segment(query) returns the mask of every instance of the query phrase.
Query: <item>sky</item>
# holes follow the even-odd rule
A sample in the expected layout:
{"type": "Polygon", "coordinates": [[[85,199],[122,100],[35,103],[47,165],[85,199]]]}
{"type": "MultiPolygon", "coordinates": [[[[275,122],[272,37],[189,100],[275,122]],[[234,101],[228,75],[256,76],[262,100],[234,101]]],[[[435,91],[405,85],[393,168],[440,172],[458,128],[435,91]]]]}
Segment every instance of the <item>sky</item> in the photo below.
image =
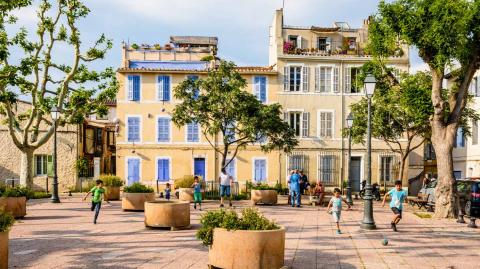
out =
{"type": "MultiPolygon", "coordinates": [[[[109,66],[119,67],[121,59],[121,45],[122,41],[131,43],[164,44],[168,42],[171,35],[196,35],[217,36],[219,40],[219,56],[224,59],[232,60],[238,65],[268,65],[268,49],[269,27],[272,21],[275,10],[282,7],[282,0],[144,0],[140,1],[128,0],[84,0],[85,4],[90,8],[91,14],[79,24],[85,45],[90,44],[101,34],[105,33],[108,38],[113,39],[114,47],[107,55],[106,59],[99,63],[95,63],[95,67],[101,68],[109,66]]],[[[370,15],[374,14],[379,1],[372,0],[285,0],[284,23],[288,25],[307,26],[330,26],[336,21],[346,21],[353,27],[360,27],[363,20],[370,15]]],[[[32,32],[36,23],[35,8],[31,7],[18,11],[19,25],[23,25],[32,32]]],[[[411,57],[411,71],[417,71],[426,67],[418,57],[411,57]]],[[[62,56],[70,55],[68,50],[61,48],[55,52],[62,56]]],[[[412,51],[411,55],[417,55],[417,51],[412,51]]]]}

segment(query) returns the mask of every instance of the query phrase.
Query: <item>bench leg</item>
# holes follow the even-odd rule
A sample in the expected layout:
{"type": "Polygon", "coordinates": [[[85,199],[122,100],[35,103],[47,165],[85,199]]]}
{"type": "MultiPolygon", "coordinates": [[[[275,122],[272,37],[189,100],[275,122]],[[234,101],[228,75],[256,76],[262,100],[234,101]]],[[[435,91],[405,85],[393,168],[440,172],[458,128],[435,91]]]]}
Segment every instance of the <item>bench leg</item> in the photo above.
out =
{"type": "Polygon", "coordinates": [[[459,223],[465,223],[463,211],[460,209],[459,210],[458,217],[456,222],[459,223]]]}

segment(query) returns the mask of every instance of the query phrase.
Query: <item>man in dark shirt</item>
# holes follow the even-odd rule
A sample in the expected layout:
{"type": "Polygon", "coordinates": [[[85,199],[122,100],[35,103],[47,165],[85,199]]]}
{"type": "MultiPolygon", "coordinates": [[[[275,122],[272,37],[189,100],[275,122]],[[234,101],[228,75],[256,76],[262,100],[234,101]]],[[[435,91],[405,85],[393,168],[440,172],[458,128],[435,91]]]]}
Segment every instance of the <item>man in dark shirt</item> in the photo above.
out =
{"type": "Polygon", "coordinates": [[[304,191],[308,189],[310,185],[308,181],[308,179],[306,175],[305,175],[303,171],[300,171],[300,193],[303,194],[304,194],[304,191]]]}

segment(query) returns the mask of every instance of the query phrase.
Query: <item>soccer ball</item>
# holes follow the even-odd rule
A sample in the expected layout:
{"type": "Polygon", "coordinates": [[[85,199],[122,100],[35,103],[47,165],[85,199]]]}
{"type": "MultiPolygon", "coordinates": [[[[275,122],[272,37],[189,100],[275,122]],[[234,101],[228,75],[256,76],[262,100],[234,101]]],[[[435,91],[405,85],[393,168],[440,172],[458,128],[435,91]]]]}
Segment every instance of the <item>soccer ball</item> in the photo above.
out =
{"type": "Polygon", "coordinates": [[[385,237],[382,241],[382,245],[384,246],[388,245],[388,241],[385,237]]]}

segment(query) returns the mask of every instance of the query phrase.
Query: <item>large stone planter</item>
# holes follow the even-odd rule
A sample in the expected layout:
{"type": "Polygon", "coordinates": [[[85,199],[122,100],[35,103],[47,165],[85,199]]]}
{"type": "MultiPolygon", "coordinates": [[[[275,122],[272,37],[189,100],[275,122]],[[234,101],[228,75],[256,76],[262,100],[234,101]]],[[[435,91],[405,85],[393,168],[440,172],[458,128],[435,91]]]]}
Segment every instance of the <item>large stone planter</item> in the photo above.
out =
{"type": "Polygon", "coordinates": [[[278,199],[277,196],[278,194],[276,190],[251,190],[251,198],[252,204],[256,205],[257,204],[259,203],[264,204],[273,205],[277,204],[278,199]]]}
{"type": "Polygon", "coordinates": [[[8,231],[6,232],[0,232],[0,269],[8,269],[8,257],[9,249],[8,251],[9,243],[9,235],[8,231]]]}
{"type": "Polygon", "coordinates": [[[26,214],[26,197],[0,197],[0,210],[2,210],[10,213],[15,218],[23,218],[26,214]]]}
{"type": "Polygon", "coordinates": [[[285,241],[285,232],[284,227],[278,230],[256,231],[250,231],[242,230],[230,231],[220,228],[215,228],[213,238],[213,243],[209,250],[209,265],[224,269],[277,269],[283,267],[284,263],[285,241]]]}
{"type": "Polygon", "coordinates": [[[194,191],[193,188],[179,188],[179,200],[182,201],[193,202],[194,199],[193,194],[194,191]]]}
{"type": "Polygon", "coordinates": [[[162,228],[169,227],[173,229],[182,228],[188,228],[190,225],[190,202],[166,201],[153,201],[151,202],[145,202],[145,226],[158,228],[162,228]]]}
{"type": "Polygon", "coordinates": [[[110,201],[113,200],[120,200],[120,187],[107,186],[106,189],[105,196],[106,200],[110,201]]]}
{"type": "Polygon", "coordinates": [[[122,198],[122,209],[125,210],[140,211],[144,211],[144,203],[147,202],[154,201],[155,199],[155,193],[125,193],[124,191],[122,198]]]}

